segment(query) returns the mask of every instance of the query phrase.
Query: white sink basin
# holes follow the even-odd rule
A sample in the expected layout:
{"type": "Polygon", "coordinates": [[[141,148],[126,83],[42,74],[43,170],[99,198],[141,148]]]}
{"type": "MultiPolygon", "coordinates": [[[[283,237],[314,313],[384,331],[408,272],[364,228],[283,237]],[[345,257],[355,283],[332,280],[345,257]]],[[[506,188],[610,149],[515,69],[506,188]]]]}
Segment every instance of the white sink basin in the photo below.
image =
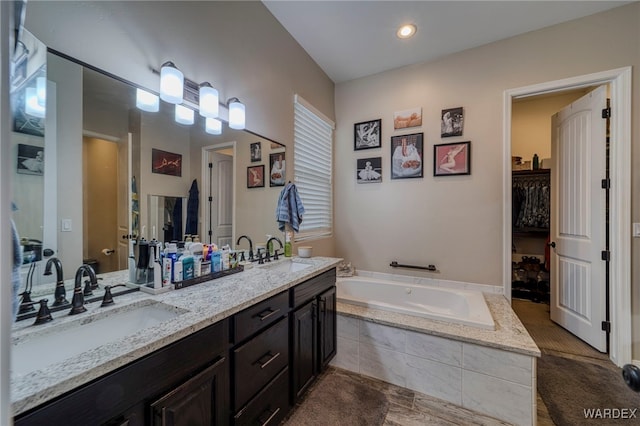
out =
{"type": "Polygon", "coordinates": [[[47,327],[22,337],[12,347],[11,370],[13,374],[24,375],[29,373],[60,362],[101,346],[121,340],[144,329],[174,318],[188,311],[155,301],[149,300],[144,301],[88,316],[78,315],[77,320],[47,327]]]}
{"type": "Polygon", "coordinates": [[[313,265],[304,263],[298,262],[293,261],[289,259],[290,260],[283,260],[263,266],[268,270],[276,272],[287,272],[292,273],[300,271],[311,267],[313,265]]]}

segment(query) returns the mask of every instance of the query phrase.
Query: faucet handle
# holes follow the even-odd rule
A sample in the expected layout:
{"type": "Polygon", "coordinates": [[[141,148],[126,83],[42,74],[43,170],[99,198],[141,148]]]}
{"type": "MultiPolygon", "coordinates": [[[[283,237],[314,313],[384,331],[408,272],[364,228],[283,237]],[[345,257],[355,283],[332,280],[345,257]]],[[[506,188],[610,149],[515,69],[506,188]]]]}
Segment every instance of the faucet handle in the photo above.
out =
{"type": "Polygon", "coordinates": [[[273,260],[275,261],[279,260],[279,255],[278,250],[280,249],[275,249],[274,252],[273,260]]]}
{"type": "Polygon", "coordinates": [[[260,249],[258,249],[257,254],[258,260],[258,264],[260,265],[264,264],[264,260],[262,254],[262,250],[260,249]]]}
{"type": "Polygon", "coordinates": [[[111,289],[115,287],[125,286],[125,284],[116,284],[118,285],[109,286],[111,285],[106,285],[104,289],[105,291],[101,305],[101,307],[109,306],[110,305],[114,304],[113,295],[112,297],[111,289]]]}
{"type": "Polygon", "coordinates": [[[38,312],[35,320],[34,325],[42,324],[53,320],[49,309],[47,304],[48,300],[47,298],[39,300],[40,308],[38,312]]]}

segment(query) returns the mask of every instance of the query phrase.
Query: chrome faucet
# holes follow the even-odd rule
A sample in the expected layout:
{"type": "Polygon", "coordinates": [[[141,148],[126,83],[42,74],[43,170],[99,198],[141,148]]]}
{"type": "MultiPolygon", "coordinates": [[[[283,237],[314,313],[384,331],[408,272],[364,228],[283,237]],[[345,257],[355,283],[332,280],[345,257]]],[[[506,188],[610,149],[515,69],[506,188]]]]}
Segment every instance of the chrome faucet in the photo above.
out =
{"type": "Polygon", "coordinates": [[[62,264],[60,260],[55,257],[51,257],[47,262],[45,268],[44,275],[46,276],[51,275],[51,268],[53,264],[56,269],[56,273],[57,279],[54,296],[55,298],[54,302],[51,306],[60,306],[65,305],[70,303],[66,299],[66,291],[64,286],[64,282],[62,264]]]}
{"type": "Polygon", "coordinates": [[[236,243],[236,245],[239,245],[241,240],[241,239],[245,238],[249,243],[249,261],[252,261],[254,257],[253,250],[253,244],[251,239],[246,235],[243,235],[239,237],[236,243]]]}
{"type": "MultiPolygon", "coordinates": [[[[272,240],[274,240],[278,243],[280,247],[279,249],[283,249],[283,244],[281,240],[276,237],[272,237],[267,240],[266,245],[266,257],[265,261],[270,263],[270,256],[269,245],[272,240]]],[[[274,252],[274,260],[278,260],[278,249],[275,249],[274,252]]]]}
{"type": "Polygon", "coordinates": [[[74,290],[72,301],[72,308],[68,315],[73,315],[81,313],[87,310],[84,306],[84,297],[82,285],[82,279],[86,272],[89,277],[92,286],[97,286],[97,279],[95,272],[91,266],[84,264],[77,269],[75,277],[74,290]]]}

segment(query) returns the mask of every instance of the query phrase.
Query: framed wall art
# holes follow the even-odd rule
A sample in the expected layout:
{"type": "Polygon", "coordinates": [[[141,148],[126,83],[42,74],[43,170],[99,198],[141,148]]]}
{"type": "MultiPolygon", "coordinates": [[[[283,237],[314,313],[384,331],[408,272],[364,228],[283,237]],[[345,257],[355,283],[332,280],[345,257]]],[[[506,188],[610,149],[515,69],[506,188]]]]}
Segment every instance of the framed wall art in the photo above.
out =
{"type": "Polygon", "coordinates": [[[169,175],[179,177],[181,177],[182,163],[182,155],[180,154],[163,151],[158,149],[152,148],[152,173],[169,175]]]}
{"type": "Polygon", "coordinates": [[[470,141],[462,142],[434,145],[434,176],[467,175],[471,174],[471,162],[470,141]]]}
{"type": "Polygon", "coordinates": [[[247,188],[259,188],[265,186],[264,177],[264,172],[265,168],[263,164],[258,166],[251,166],[247,167],[247,188]]]}
{"type": "Polygon", "coordinates": [[[463,107],[458,107],[456,108],[442,110],[441,121],[441,137],[462,136],[463,132],[463,107]]]}
{"type": "Polygon", "coordinates": [[[417,133],[413,134],[394,136],[391,139],[391,179],[418,178],[423,178],[423,133],[417,133]]]}
{"type": "Polygon", "coordinates": [[[250,150],[251,162],[257,162],[261,161],[261,142],[250,143],[250,150]]]}
{"type": "Polygon", "coordinates": [[[281,152],[279,153],[271,153],[269,162],[270,166],[270,187],[283,186],[285,185],[286,171],[285,152],[281,152]]]}
{"type": "Polygon", "coordinates": [[[367,121],[354,124],[354,150],[359,150],[375,148],[381,148],[381,119],[367,121]]]}
{"type": "Polygon", "coordinates": [[[23,144],[18,144],[17,161],[17,173],[36,175],[42,176],[44,171],[44,148],[38,146],[23,144]]]}
{"type": "Polygon", "coordinates": [[[357,183],[378,183],[382,182],[382,157],[375,157],[373,158],[367,158],[357,159],[357,171],[356,175],[357,183]]]}
{"type": "Polygon", "coordinates": [[[422,125],[422,108],[413,108],[406,110],[398,111],[394,113],[394,129],[400,129],[414,127],[418,127],[422,125]]]}

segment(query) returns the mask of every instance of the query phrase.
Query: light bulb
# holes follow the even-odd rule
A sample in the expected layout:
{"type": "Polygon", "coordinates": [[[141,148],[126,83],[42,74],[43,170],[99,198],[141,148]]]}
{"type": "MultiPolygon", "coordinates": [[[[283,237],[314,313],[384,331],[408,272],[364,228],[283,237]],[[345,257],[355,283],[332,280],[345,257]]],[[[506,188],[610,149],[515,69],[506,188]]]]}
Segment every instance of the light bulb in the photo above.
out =
{"type": "Polygon", "coordinates": [[[183,102],[184,82],[184,77],[182,72],[176,68],[172,62],[165,62],[161,69],[160,94],[160,98],[166,102],[174,104],[179,104],[183,102]]]}
{"type": "Polygon", "coordinates": [[[241,130],[245,128],[245,105],[235,98],[229,104],[229,128],[241,130]]]}
{"type": "Polygon", "coordinates": [[[400,27],[397,32],[397,36],[402,39],[411,37],[412,36],[416,33],[417,29],[416,25],[411,24],[407,24],[400,27]]]}
{"type": "Polygon", "coordinates": [[[205,82],[200,85],[199,90],[199,112],[201,116],[209,118],[217,118],[219,114],[219,98],[218,91],[209,84],[205,82]]]}
{"type": "Polygon", "coordinates": [[[175,121],[181,124],[188,125],[192,125],[194,122],[194,110],[188,108],[182,105],[176,105],[175,110],[175,121]]]}
{"type": "Polygon", "coordinates": [[[220,120],[213,118],[206,118],[205,123],[205,131],[210,134],[216,135],[220,135],[222,132],[222,123],[220,120]]]}
{"type": "Polygon", "coordinates": [[[158,96],[137,87],[136,94],[136,107],[144,111],[151,112],[159,112],[159,98],[158,96]]]}

